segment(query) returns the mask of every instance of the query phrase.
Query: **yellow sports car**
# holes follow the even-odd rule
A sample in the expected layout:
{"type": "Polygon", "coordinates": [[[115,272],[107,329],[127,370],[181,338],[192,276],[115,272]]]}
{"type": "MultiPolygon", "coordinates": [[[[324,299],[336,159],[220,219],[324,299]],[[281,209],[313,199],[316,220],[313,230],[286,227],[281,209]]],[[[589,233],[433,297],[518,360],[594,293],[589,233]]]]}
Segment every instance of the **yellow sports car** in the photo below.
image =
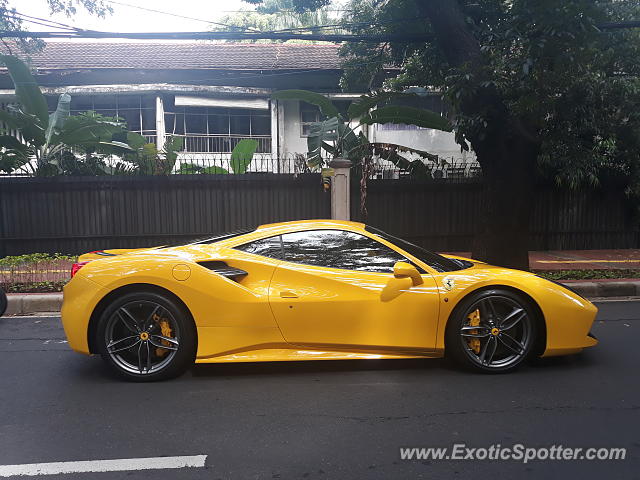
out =
{"type": "Polygon", "coordinates": [[[596,306],[567,288],[524,271],[507,269],[451,255],[439,255],[361,223],[326,220],[309,220],[265,225],[250,231],[236,232],[176,247],[158,247],[149,249],[101,251],[82,256],[74,266],[71,281],[65,286],[61,320],[72,349],[85,354],[101,354],[113,369],[127,379],[144,382],[178,376],[193,363],[382,358],[451,357],[463,365],[485,372],[511,371],[529,357],[571,354],[598,343],[589,332],[597,312],[596,306]]]}

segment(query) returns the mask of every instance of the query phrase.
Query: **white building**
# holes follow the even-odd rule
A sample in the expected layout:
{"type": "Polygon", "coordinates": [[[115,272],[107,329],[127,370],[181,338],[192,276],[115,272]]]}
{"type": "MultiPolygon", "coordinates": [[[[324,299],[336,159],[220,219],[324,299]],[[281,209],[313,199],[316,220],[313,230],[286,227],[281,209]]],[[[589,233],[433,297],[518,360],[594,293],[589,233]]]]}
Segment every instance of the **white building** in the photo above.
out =
{"type": "MultiPolygon", "coordinates": [[[[72,111],[77,112],[92,110],[105,115],[123,117],[130,130],[138,132],[162,147],[168,134],[184,137],[183,158],[191,161],[199,159],[225,158],[241,138],[252,138],[258,141],[258,154],[287,161],[307,152],[308,125],[320,117],[314,106],[294,101],[276,101],[269,99],[273,91],[285,89],[306,89],[325,94],[346,110],[348,103],[361,95],[341,93],[338,84],[342,71],[338,45],[326,44],[177,42],[51,41],[41,53],[31,55],[29,60],[53,110],[59,94],[66,92],[72,94],[72,111]]],[[[369,125],[366,132],[370,141],[394,143],[427,151],[449,162],[462,163],[472,159],[463,155],[450,133],[401,125],[369,125]]],[[[0,73],[0,102],[10,102],[13,93],[11,81],[5,71],[0,73]]],[[[442,109],[438,94],[424,99],[431,109],[442,109]]]]}

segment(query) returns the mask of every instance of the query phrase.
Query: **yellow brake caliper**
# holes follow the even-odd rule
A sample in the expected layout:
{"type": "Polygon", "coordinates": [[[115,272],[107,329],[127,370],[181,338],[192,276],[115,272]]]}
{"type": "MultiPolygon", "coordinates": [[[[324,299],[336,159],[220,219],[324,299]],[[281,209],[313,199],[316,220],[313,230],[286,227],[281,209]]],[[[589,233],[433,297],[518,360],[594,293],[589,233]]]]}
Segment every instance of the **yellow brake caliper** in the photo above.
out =
{"type": "MultiPolygon", "coordinates": [[[[480,314],[479,309],[477,309],[468,315],[469,326],[476,327],[480,325],[480,314]]],[[[480,351],[481,344],[479,338],[468,338],[468,345],[477,355],[480,351]]],[[[479,330],[470,330],[469,333],[472,334],[477,334],[479,330]]]]}
{"type": "MultiPolygon", "coordinates": [[[[160,327],[162,336],[170,338],[172,337],[172,330],[167,320],[163,319],[157,315],[154,315],[153,319],[160,327]]],[[[165,355],[169,350],[161,348],[156,348],[156,355],[161,356],[165,355]]],[[[162,344],[168,347],[172,345],[166,340],[161,340],[162,344]]]]}

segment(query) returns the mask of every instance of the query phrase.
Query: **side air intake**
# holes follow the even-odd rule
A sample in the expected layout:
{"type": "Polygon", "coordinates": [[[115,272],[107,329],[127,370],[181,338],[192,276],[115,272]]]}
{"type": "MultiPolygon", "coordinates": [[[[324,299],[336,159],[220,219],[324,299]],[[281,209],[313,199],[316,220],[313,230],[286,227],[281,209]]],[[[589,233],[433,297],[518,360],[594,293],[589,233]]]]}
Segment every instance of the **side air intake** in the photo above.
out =
{"type": "Polygon", "coordinates": [[[246,271],[232,267],[229,267],[225,262],[221,261],[202,261],[197,263],[198,264],[218,274],[236,281],[249,274],[246,271]]]}

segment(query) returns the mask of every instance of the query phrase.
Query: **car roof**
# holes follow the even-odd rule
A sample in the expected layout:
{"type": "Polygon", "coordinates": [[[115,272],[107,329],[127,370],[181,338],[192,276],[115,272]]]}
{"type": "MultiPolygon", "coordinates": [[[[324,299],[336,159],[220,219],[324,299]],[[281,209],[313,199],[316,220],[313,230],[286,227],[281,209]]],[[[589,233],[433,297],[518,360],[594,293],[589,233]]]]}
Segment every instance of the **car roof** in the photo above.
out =
{"type": "Polygon", "coordinates": [[[337,228],[343,228],[359,230],[363,230],[365,227],[364,223],[350,221],[327,219],[311,219],[307,220],[302,220],[274,223],[261,225],[256,229],[256,233],[263,230],[288,230],[295,231],[308,228],[320,228],[324,229],[337,228]]]}

